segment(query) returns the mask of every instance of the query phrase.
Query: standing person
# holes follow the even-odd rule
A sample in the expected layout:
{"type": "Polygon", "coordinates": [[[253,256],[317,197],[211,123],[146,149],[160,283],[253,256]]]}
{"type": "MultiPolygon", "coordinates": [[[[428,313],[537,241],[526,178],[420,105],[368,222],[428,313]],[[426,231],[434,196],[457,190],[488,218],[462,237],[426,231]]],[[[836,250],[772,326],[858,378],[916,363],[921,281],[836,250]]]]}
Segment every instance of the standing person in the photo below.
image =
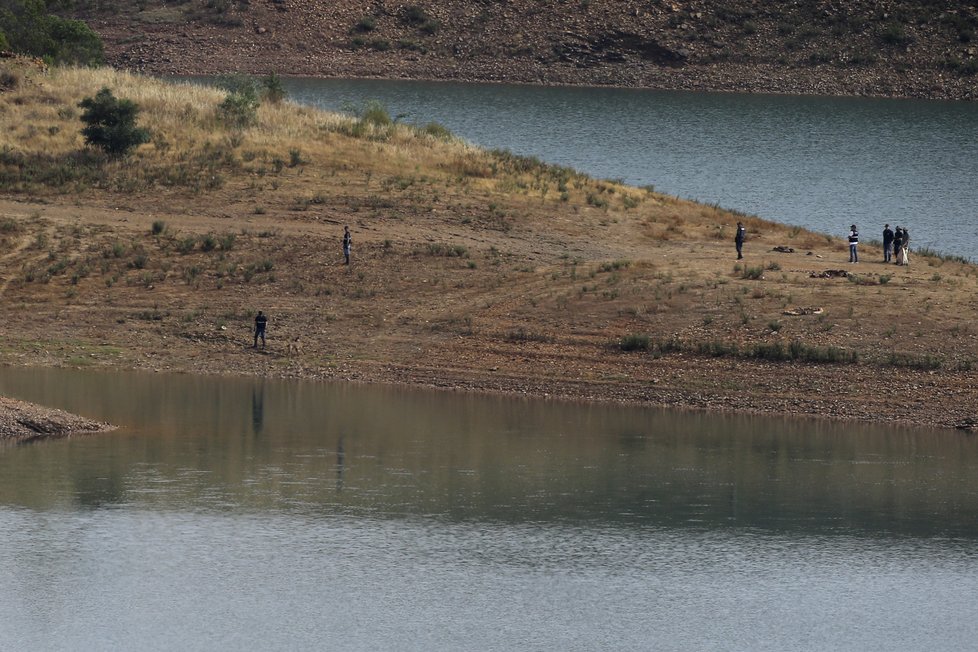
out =
{"type": "Polygon", "coordinates": [[[893,245],[896,259],[895,258],[895,263],[899,265],[902,264],[903,258],[903,241],[904,233],[902,227],[898,227],[896,228],[893,245]]]}
{"type": "Polygon", "coordinates": [[[884,263],[888,263],[891,262],[893,250],[894,237],[894,233],[889,224],[885,224],[883,232],[883,243],[884,263]]]}
{"type": "Polygon", "coordinates": [[[349,230],[349,226],[345,226],[344,231],[342,243],[343,243],[343,251],[345,259],[345,264],[348,265],[350,264],[350,260],[352,244],[352,237],[349,230]]]}
{"type": "Polygon", "coordinates": [[[743,258],[742,250],[746,234],[746,230],[742,222],[738,221],[736,234],[735,238],[735,242],[738,260],[743,258]]]}
{"type": "Polygon", "coordinates": [[[857,251],[858,239],[858,233],[856,225],[852,224],[848,237],[849,247],[849,263],[858,263],[858,255],[857,251]]]}
{"type": "Polygon", "coordinates": [[[903,230],[902,249],[902,265],[906,266],[909,265],[909,246],[910,238],[908,229],[904,228],[903,230]]]}
{"type": "Polygon", "coordinates": [[[267,323],[267,316],[264,315],[262,311],[259,311],[254,321],[255,322],[254,331],[254,343],[253,348],[257,348],[258,344],[258,340],[260,337],[262,344],[262,349],[264,349],[266,344],[265,335],[267,323]]]}

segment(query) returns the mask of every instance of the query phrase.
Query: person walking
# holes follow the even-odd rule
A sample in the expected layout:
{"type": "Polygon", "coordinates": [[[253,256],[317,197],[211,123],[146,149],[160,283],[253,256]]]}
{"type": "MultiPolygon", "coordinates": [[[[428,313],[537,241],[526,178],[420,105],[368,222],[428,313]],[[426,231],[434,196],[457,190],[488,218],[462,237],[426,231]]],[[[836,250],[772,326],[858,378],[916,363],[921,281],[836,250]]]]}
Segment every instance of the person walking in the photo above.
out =
{"type": "Polygon", "coordinates": [[[349,230],[349,226],[345,226],[344,231],[342,243],[345,260],[345,264],[348,265],[350,264],[351,251],[352,245],[352,237],[349,230]]]}
{"type": "Polygon", "coordinates": [[[256,316],[254,322],[254,341],[253,348],[257,348],[259,337],[261,340],[263,350],[265,348],[266,342],[265,336],[267,323],[267,316],[264,315],[262,311],[259,311],[256,316]]]}
{"type": "Polygon", "coordinates": [[[883,245],[884,263],[888,263],[892,260],[894,237],[894,233],[889,224],[885,224],[883,232],[883,245]]]}
{"type": "Polygon", "coordinates": [[[742,250],[746,234],[746,230],[742,222],[738,221],[735,239],[735,243],[737,254],[737,259],[743,259],[742,250]]]}
{"type": "Polygon", "coordinates": [[[859,236],[856,225],[852,224],[848,237],[849,247],[849,263],[858,263],[858,255],[857,248],[859,236]]]}

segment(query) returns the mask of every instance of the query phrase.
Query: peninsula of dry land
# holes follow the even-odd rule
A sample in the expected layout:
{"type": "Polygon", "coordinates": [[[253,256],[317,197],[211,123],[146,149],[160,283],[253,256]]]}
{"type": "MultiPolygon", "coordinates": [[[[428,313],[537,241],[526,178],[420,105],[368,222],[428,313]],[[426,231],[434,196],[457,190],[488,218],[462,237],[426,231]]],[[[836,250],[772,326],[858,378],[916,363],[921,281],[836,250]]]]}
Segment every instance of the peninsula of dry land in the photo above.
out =
{"type": "Polygon", "coordinates": [[[914,252],[910,267],[885,266],[874,246],[864,245],[862,263],[849,266],[844,241],[581,174],[503,152],[486,152],[458,141],[435,124],[422,128],[390,123],[379,109],[355,119],[286,103],[262,103],[254,126],[231,130],[219,119],[224,93],[213,89],[175,85],[111,70],[25,68],[8,75],[15,81],[0,94],[0,185],[0,295],[6,318],[0,363],[364,381],[697,409],[746,411],[949,427],[970,425],[978,407],[976,301],[978,268],[962,261],[914,252]],[[127,157],[113,160],[84,147],[77,103],[105,86],[137,103],[153,138],[127,157]],[[268,348],[253,350],[251,328],[258,309],[269,315],[268,348]],[[736,261],[732,238],[739,219],[749,231],[744,261],[736,261]],[[352,265],[344,266],[340,240],[344,224],[353,232],[352,265]]]}

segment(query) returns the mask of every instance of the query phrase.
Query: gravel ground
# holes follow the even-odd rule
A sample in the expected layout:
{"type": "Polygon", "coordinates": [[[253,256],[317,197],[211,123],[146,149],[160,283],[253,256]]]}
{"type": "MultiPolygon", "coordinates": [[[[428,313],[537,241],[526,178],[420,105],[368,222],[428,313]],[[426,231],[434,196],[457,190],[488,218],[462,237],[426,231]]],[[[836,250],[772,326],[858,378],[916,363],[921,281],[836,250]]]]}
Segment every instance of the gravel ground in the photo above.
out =
{"type": "Polygon", "coordinates": [[[96,433],[112,430],[114,426],[85,418],[59,410],[49,408],[10,398],[0,397],[0,440],[27,440],[63,437],[72,435],[96,433]]]}

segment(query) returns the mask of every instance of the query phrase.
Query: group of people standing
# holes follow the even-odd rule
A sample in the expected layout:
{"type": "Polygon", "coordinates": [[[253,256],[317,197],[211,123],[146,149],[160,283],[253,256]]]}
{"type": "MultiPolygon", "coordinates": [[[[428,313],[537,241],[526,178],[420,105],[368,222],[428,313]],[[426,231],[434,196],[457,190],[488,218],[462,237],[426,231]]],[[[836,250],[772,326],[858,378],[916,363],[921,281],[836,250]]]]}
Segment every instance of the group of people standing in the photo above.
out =
{"type": "MultiPolygon", "coordinates": [[[[894,262],[899,265],[909,265],[909,244],[910,238],[908,229],[898,226],[895,231],[891,229],[889,224],[885,224],[883,232],[883,243],[884,263],[894,262]]],[[[856,225],[851,225],[848,236],[849,250],[849,263],[858,263],[858,247],[859,235],[856,225]]]]}
{"type": "Polygon", "coordinates": [[[909,247],[910,237],[908,229],[903,227],[897,226],[895,231],[891,229],[889,224],[885,224],[883,232],[883,240],[884,262],[888,263],[893,262],[896,264],[905,266],[909,264],[909,247]]]}

